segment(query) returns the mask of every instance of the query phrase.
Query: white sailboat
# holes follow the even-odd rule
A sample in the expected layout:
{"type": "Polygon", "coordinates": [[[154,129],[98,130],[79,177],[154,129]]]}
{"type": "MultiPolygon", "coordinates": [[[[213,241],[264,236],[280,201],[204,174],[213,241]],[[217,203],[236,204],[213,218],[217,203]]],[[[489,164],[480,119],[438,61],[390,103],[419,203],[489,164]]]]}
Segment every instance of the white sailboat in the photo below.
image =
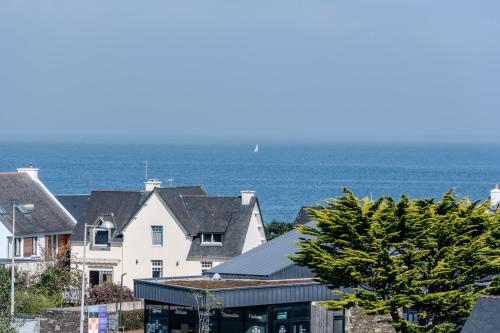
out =
{"type": "Polygon", "coordinates": [[[257,144],[254,149],[254,153],[258,153],[259,151],[259,147],[257,144]]]}

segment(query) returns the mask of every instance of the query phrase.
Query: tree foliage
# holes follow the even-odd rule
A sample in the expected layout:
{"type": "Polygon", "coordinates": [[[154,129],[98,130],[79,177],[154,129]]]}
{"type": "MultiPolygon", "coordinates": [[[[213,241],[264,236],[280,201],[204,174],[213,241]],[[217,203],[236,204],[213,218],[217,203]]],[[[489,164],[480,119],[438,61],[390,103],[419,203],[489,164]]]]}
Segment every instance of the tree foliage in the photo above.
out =
{"type": "Polygon", "coordinates": [[[446,192],[441,200],[427,199],[413,199],[403,196],[397,201],[389,197],[382,197],[377,200],[359,199],[346,188],[342,196],[326,201],[324,206],[309,210],[310,217],[317,222],[315,227],[300,226],[301,233],[310,236],[301,238],[298,252],[292,259],[301,265],[311,267],[318,279],[340,295],[340,299],[324,302],[329,309],[347,308],[357,305],[362,307],[367,314],[379,314],[390,315],[392,325],[398,333],[409,329],[413,332],[458,332],[465,321],[475,301],[484,288],[476,282],[500,271],[500,253],[499,249],[500,231],[499,214],[488,211],[488,203],[472,202],[466,199],[457,200],[452,191],[446,192]],[[403,306],[418,311],[418,323],[406,322],[401,315],[403,306]]]}
{"type": "Polygon", "coordinates": [[[282,221],[273,220],[265,226],[266,237],[268,241],[281,235],[289,231],[290,231],[296,227],[296,224],[282,221]]]}

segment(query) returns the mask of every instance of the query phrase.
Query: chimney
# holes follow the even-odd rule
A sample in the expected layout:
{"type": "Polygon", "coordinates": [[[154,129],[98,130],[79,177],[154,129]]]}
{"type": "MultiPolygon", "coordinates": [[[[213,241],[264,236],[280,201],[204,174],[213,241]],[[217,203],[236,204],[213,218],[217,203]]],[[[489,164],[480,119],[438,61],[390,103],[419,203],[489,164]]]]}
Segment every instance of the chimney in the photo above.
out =
{"type": "Polygon", "coordinates": [[[32,179],[37,180],[38,180],[38,173],[39,169],[38,168],[34,168],[32,163],[29,163],[28,167],[26,168],[19,168],[16,170],[20,173],[23,172],[28,174],[32,179]]]}
{"type": "Polygon", "coordinates": [[[160,180],[156,179],[147,179],[149,180],[145,181],[145,190],[146,192],[150,192],[154,190],[154,188],[156,188],[160,187],[162,183],[160,180]]]}
{"type": "Polygon", "coordinates": [[[499,186],[497,183],[494,188],[490,191],[490,207],[492,210],[496,210],[498,207],[500,203],[500,191],[499,186]]]}
{"type": "Polygon", "coordinates": [[[251,201],[252,198],[255,197],[255,191],[247,190],[243,190],[245,191],[241,191],[241,197],[242,205],[249,205],[251,201]]]}

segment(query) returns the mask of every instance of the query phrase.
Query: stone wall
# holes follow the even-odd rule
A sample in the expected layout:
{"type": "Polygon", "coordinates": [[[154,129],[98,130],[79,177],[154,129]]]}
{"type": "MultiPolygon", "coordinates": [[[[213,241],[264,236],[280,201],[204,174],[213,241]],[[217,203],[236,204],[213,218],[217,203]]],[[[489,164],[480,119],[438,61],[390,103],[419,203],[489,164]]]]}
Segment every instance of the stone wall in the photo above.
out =
{"type": "Polygon", "coordinates": [[[392,328],[390,324],[386,320],[390,317],[386,316],[376,316],[366,315],[361,307],[354,307],[345,311],[346,323],[346,333],[392,333],[396,332],[392,328]]]}
{"type": "MultiPolygon", "coordinates": [[[[71,308],[63,308],[49,309],[45,311],[40,319],[40,333],[79,333],[80,323],[80,307],[73,307],[71,308]]],[[[126,311],[139,310],[144,308],[144,305],[142,301],[137,301],[135,302],[124,302],[122,305],[122,311],[126,311]]],[[[118,304],[108,304],[108,314],[115,314],[119,308],[118,304]]],[[[84,331],[87,332],[87,307],[85,307],[85,319],[84,323],[85,327],[84,331]]]]}

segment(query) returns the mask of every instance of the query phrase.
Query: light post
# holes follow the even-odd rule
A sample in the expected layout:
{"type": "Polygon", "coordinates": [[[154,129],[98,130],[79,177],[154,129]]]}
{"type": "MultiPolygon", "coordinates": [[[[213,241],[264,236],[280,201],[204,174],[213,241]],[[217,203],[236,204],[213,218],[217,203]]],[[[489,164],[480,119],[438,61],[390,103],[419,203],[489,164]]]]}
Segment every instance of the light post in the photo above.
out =
{"type": "Polygon", "coordinates": [[[121,275],[120,288],[120,296],[119,303],[118,328],[122,327],[122,332],[124,328],[122,324],[122,311],[123,293],[123,280],[124,276],[128,273],[124,273],[121,275]]]}
{"type": "Polygon", "coordinates": [[[81,293],[80,316],[80,333],[84,333],[84,324],[85,316],[84,312],[85,300],[85,276],[86,278],[85,268],[87,241],[87,230],[91,228],[102,229],[109,230],[114,228],[114,224],[110,221],[105,221],[98,227],[93,225],[89,225],[85,224],[84,227],[83,257],[82,260],[81,293]]]}
{"type": "Polygon", "coordinates": [[[12,205],[12,235],[11,254],[12,258],[11,267],[11,320],[14,321],[15,309],[15,241],[15,223],[16,209],[18,209],[26,215],[34,209],[34,204],[21,204],[13,200],[12,205]]]}

